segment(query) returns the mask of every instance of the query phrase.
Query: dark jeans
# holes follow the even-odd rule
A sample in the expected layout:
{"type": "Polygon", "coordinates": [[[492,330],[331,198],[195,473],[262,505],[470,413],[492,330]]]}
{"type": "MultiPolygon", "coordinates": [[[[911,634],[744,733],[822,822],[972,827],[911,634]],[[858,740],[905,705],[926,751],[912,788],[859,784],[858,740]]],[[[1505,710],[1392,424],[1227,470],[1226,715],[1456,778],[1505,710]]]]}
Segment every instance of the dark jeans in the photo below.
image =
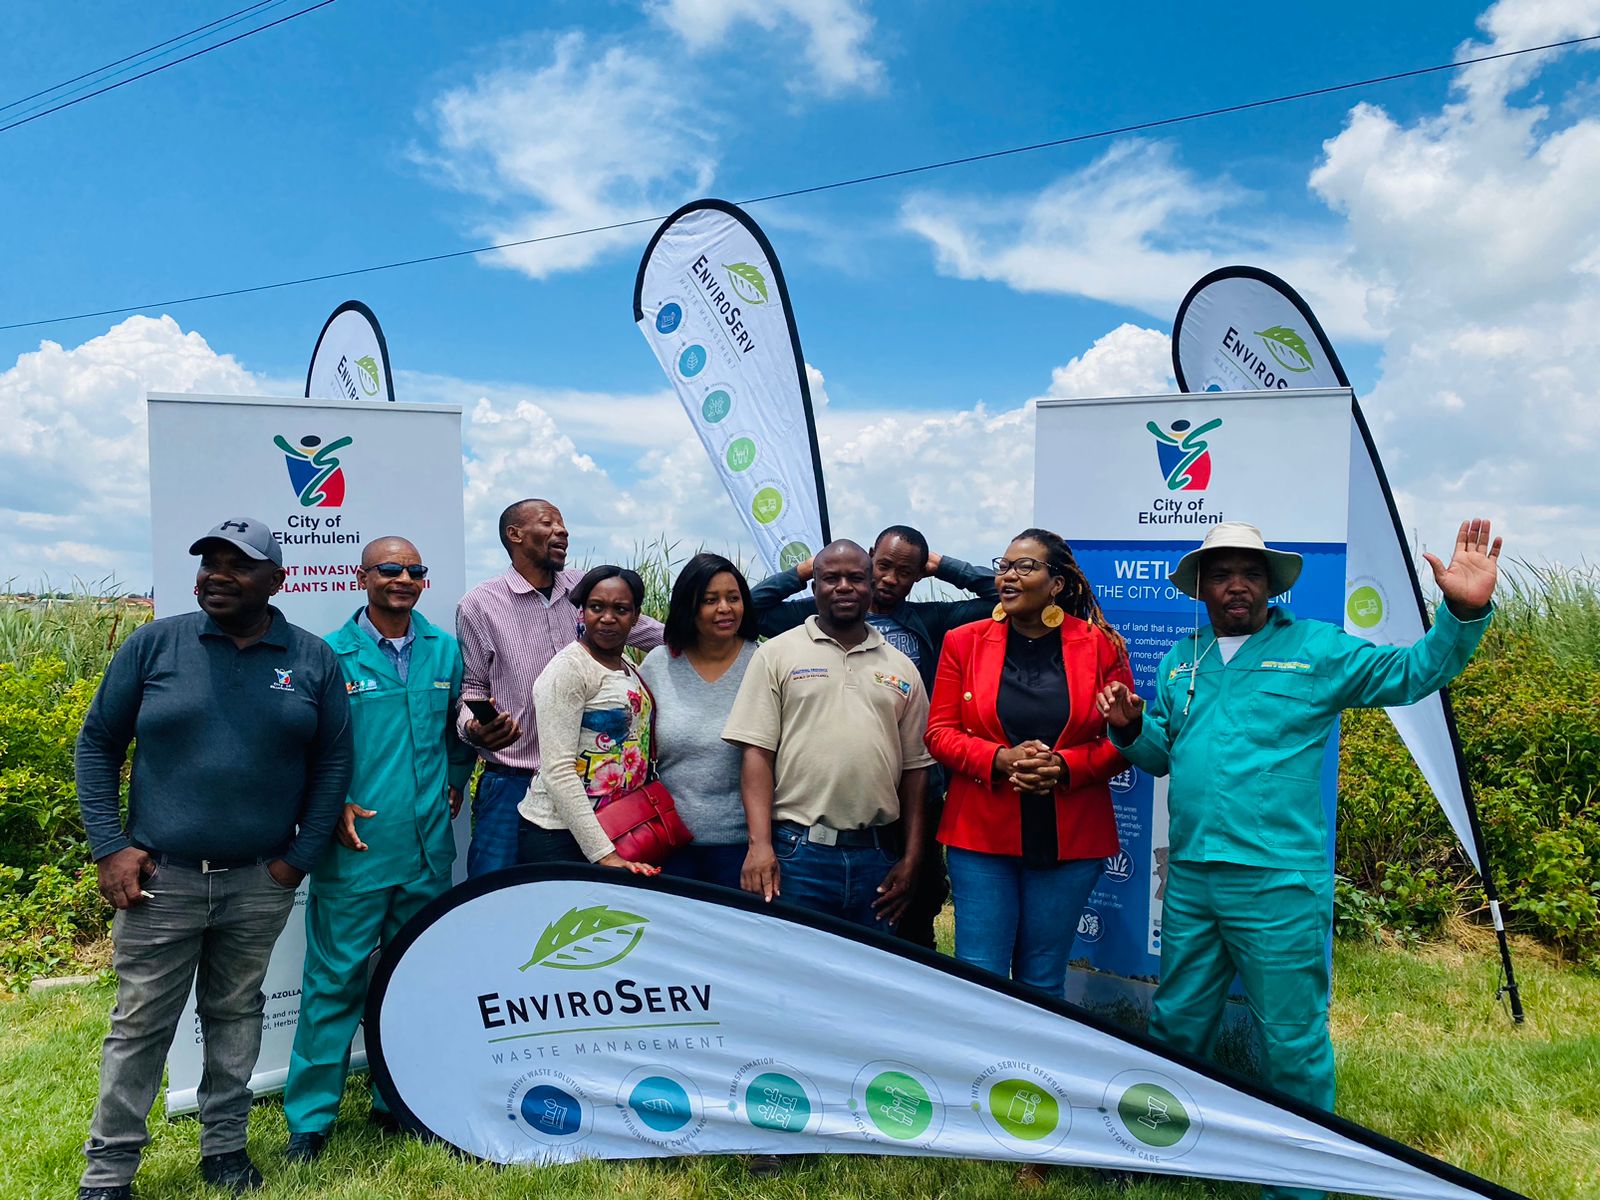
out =
{"type": "Polygon", "coordinates": [[[955,901],[955,957],[1059,999],[1063,995],[1070,954],[1085,903],[1105,865],[1102,858],[1069,860],[1045,869],[1028,868],[1020,856],[1000,855],[950,847],[947,854],[955,901]]]}
{"type": "Polygon", "coordinates": [[[109,1032],[103,1044],[99,1096],[84,1149],[87,1160],[81,1187],[115,1187],[131,1183],[148,1140],[147,1120],[161,1080],[165,1060],[193,983],[204,1044],[204,1071],[198,1088],[201,1154],[212,1155],[243,1149],[252,1094],[248,1084],[259,1053],[265,999],[261,987],[273,947],[294,907],[295,889],[280,886],[260,863],[212,873],[170,865],[161,866],[143,885],[153,897],[115,914],[113,967],[120,978],[109,1032]]]}
{"type": "MultiPolygon", "coordinates": [[[[944,806],[943,795],[930,795],[926,802],[925,837],[921,865],[914,883],[910,900],[895,929],[896,934],[904,940],[931,950],[937,950],[935,921],[950,896],[950,887],[943,849],[936,836],[944,806]]],[[[897,829],[904,825],[896,822],[897,829]]]]}
{"type": "Polygon", "coordinates": [[[807,840],[805,832],[775,824],[773,831],[773,849],[779,865],[780,898],[786,902],[889,934],[892,928],[879,918],[872,905],[880,897],[877,890],[898,858],[889,848],[887,832],[883,844],[860,846],[825,845],[807,840]]]}
{"type": "Polygon", "coordinates": [[[576,862],[583,863],[588,861],[570,831],[545,829],[519,816],[516,834],[516,863],[520,865],[556,862],[576,862]]]}
{"type": "Polygon", "coordinates": [[[740,889],[740,876],[747,852],[746,843],[706,845],[693,843],[675,852],[662,866],[662,874],[718,885],[736,890],[740,889]]]}
{"type": "Polygon", "coordinates": [[[467,874],[469,878],[515,865],[519,862],[519,804],[526,795],[531,781],[531,775],[486,770],[479,775],[472,803],[472,831],[467,860],[467,874]]]}

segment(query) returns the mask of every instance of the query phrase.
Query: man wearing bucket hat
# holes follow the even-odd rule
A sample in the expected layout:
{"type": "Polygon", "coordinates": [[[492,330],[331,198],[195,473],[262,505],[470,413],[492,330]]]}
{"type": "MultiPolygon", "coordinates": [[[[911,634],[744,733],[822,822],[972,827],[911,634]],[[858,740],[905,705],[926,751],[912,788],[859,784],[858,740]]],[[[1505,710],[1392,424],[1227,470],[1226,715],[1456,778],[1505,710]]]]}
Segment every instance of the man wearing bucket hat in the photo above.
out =
{"type": "MultiPolygon", "coordinates": [[[[1297,620],[1288,609],[1267,603],[1296,583],[1302,557],[1266,546],[1256,526],[1221,523],[1172,572],[1172,584],[1204,604],[1211,622],[1174,646],[1161,663],[1149,706],[1122,683],[1110,683],[1097,698],[1113,740],[1133,764],[1155,775],[1169,775],[1170,850],[1162,914],[1161,978],[1149,1017],[1151,1036],[1192,1053],[1209,1053],[1218,1031],[1228,989],[1236,971],[1262,1035],[1263,1073],[1268,1084],[1327,1111],[1334,1105],[1334,1061],[1328,1030],[1329,976],[1325,949],[1331,925],[1332,883],[1320,777],[1327,739],[1342,708],[1412,704],[1444,686],[1463,669],[1489,624],[1501,539],[1492,539],[1489,520],[1463,521],[1450,564],[1426,554],[1444,599],[1429,633],[1411,646],[1376,646],[1323,621],[1297,620]]],[[[1263,1190],[1267,1197],[1308,1197],[1319,1193],[1280,1188],[1263,1190]]]]}
{"type": "Polygon", "coordinates": [[[291,624],[269,602],[285,581],[281,549],[266,522],[236,517],[221,522],[189,547],[200,559],[195,591],[201,611],[153,621],[132,633],[108,665],[76,745],[76,789],[102,896],[116,908],[112,927],[118,991],[102,1055],[100,1091],[85,1150],[79,1200],[126,1200],[148,1136],[147,1120],[191,985],[195,986],[206,1062],[198,1093],[202,1175],[208,1183],[238,1193],[261,1186],[262,1178],[245,1150],[251,1075],[260,1047],[264,998],[261,987],[273,946],[294,907],[296,888],[328,847],[351,779],[351,738],[346,690],[333,650],[320,638],[291,624]],[[119,809],[120,771],[135,738],[126,823],[119,809]]]}

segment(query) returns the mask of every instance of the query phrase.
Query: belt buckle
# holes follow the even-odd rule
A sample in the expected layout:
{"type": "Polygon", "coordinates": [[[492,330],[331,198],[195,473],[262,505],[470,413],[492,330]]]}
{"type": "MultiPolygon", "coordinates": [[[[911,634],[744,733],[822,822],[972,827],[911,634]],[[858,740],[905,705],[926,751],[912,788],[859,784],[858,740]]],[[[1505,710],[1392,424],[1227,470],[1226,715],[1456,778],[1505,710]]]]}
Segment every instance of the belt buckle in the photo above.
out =
{"type": "Polygon", "coordinates": [[[220,873],[228,870],[231,868],[221,866],[213,867],[210,859],[202,859],[200,862],[200,869],[202,874],[220,873]]]}
{"type": "Polygon", "coordinates": [[[807,841],[826,846],[835,846],[838,841],[838,831],[820,823],[816,823],[807,828],[807,841]]]}

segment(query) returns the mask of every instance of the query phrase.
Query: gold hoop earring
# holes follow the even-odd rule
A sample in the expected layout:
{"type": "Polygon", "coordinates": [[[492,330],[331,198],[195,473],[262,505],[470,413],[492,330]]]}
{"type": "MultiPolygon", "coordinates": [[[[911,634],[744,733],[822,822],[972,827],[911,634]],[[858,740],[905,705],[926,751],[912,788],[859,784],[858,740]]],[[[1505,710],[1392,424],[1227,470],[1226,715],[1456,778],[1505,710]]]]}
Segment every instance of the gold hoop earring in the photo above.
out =
{"type": "Polygon", "coordinates": [[[995,622],[1000,622],[1004,620],[1006,615],[1003,604],[997,603],[993,609],[991,614],[992,618],[995,622]]]}
{"type": "Polygon", "coordinates": [[[1060,606],[1052,602],[1042,611],[1041,618],[1044,625],[1052,629],[1061,627],[1065,617],[1065,612],[1060,606]]]}

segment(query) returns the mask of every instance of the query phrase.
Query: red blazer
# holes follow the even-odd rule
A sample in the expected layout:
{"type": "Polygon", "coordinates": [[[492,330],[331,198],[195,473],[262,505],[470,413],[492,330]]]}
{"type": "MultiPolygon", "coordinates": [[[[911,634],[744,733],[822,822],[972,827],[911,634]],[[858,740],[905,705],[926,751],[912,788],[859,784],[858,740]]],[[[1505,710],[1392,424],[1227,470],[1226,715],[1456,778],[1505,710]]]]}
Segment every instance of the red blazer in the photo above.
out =
{"type": "MultiPolygon", "coordinates": [[[[926,741],[929,751],[950,773],[947,798],[937,838],[948,846],[995,854],[1022,854],[1019,796],[1007,783],[992,783],[991,773],[995,752],[1010,744],[995,710],[1010,623],[986,619],[951,630],[945,637],[932,696],[926,741]]],[[[1093,698],[1112,679],[1134,687],[1127,661],[1098,627],[1068,615],[1059,630],[1070,700],[1069,719],[1054,749],[1062,754],[1067,770],[1067,785],[1055,788],[1058,855],[1062,861],[1110,856],[1119,852],[1119,841],[1107,782],[1128,765],[1109,739],[1093,698]]]]}

